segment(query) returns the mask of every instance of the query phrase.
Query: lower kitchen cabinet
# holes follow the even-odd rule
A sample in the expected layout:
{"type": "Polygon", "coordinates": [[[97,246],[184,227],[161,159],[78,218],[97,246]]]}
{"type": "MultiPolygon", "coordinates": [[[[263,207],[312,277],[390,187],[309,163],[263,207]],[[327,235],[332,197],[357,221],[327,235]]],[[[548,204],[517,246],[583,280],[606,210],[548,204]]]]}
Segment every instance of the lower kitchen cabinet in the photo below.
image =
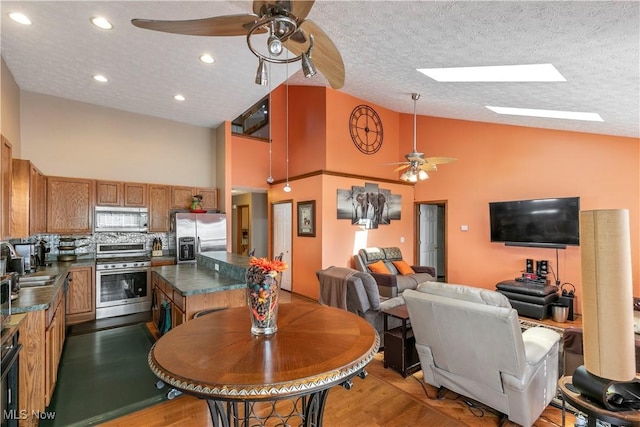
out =
{"type": "Polygon", "coordinates": [[[174,297],[174,292],[172,286],[165,281],[156,273],[152,273],[152,288],[154,304],[152,306],[152,319],[155,325],[158,326],[160,321],[161,309],[163,302],[168,303],[171,311],[171,322],[170,329],[175,327],[185,322],[186,318],[184,310],[184,297],[180,296],[179,294],[174,297]]]}
{"type": "Polygon", "coordinates": [[[66,320],[67,324],[73,324],[95,320],[96,316],[95,277],[95,273],[93,265],[88,267],[80,267],[69,269],[69,286],[67,294],[66,309],[66,320]]]}
{"type": "Polygon", "coordinates": [[[47,309],[47,318],[49,312],[53,310],[53,314],[51,314],[51,321],[46,329],[45,336],[45,347],[46,353],[45,358],[46,362],[45,371],[45,390],[46,392],[45,405],[48,406],[51,400],[56,385],[58,368],[64,344],[66,331],[65,310],[66,303],[61,291],[59,299],[58,297],[54,303],[55,307],[47,309]]]}
{"type": "Polygon", "coordinates": [[[57,372],[66,336],[65,305],[64,289],[61,289],[48,309],[28,312],[20,326],[19,335],[19,342],[23,347],[20,353],[19,386],[19,407],[29,415],[19,420],[19,427],[30,427],[38,425],[39,419],[30,415],[44,411],[49,404],[57,381],[57,372]]]}

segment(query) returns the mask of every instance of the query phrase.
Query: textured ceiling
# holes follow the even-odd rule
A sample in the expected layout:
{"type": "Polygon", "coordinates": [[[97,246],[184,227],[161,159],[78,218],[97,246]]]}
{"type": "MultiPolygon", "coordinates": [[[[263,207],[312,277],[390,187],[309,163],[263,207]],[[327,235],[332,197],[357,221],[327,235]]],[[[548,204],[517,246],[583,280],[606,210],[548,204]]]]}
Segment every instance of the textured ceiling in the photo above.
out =
{"type": "MultiPolygon", "coordinates": [[[[417,105],[418,114],[460,119],[623,136],[640,137],[640,2],[571,2],[559,1],[531,2],[329,1],[317,0],[308,16],[330,36],[343,56],[346,70],[345,86],[340,91],[392,110],[407,113],[413,113],[412,91],[423,95],[417,105]],[[415,68],[552,63],[568,82],[544,83],[438,83],[417,72],[415,68]],[[600,113],[605,122],[499,116],[483,106],[488,105],[600,113]]],[[[251,1],[1,1],[1,53],[21,89],[207,127],[217,127],[222,121],[233,119],[268,93],[268,88],[253,84],[258,61],[249,51],[244,37],[204,37],[169,34],[139,29],[130,24],[132,18],[179,20],[248,13],[253,9],[251,1]],[[115,25],[112,31],[97,30],[89,22],[90,16],[103,15],[115,25]],[[7,18],[10,11],[23,11],[34,23],[27,28],[7,18]],[[202,65],[197,57],[207,51],[217,59],[213,65],[202,65]],[[96,73],[106,74],[111,81],[101,85],[90,79],[96,73]],[[188,99],[181,104],[171,98],[179,92],[188,99]]],[[[303,78],[297,62],[289,67],[290,84],[329,86],[325,78],[318,73],[312,80],[303,78]]],[[[285,80],[285,65],[272,66],[271,77],[273,87],[285,80]]]]}

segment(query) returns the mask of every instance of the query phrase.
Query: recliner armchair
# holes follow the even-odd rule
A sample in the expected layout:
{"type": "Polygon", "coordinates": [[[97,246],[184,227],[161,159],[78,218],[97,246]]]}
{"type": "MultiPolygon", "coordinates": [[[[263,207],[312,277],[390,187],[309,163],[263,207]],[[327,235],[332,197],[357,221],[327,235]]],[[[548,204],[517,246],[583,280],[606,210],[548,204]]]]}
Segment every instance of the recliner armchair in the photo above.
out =
{"type": "MultiPolygon", "coordinates": [[[[402,297],[388,299],[380,297],[376,282],[370,274],[349,268],[331,266],[326,269],[315,272],[320,284],[319,295],[319,303],[347,310],[367,320],[378,332],[381,342],[380,347],[384,347],[383,320],[383,310],[405,304],[402,297]]],[[[399,327],[401,322],[397,319],[389,318],[389,328],[399,327]]]]}
{"type": "Polygon", "coordinates": [[[501,424],[507,419],[527,427],[533,424],[556,394],[558,374],[558,355],[560,335],[548,328],[534,327],[522,332],[516,310],[512,308],[507,298],[498,292],[473,287],[434,282],[420,284],[416,290],[408,290],[403,293],[412,325],[416,348],[420,360],[425,382],[439,388],[445,388],[480,402],[502,413],[501,424]]]}

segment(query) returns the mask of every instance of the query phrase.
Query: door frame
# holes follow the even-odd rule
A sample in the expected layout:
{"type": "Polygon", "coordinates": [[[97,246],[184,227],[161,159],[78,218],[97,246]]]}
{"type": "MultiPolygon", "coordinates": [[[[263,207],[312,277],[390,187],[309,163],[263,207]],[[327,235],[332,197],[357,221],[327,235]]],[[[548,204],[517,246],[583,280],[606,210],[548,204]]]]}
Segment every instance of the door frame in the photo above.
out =
{"type": "Polygon", "coordinates": [[[414,249],[416,261],[416,266],[419,262],[420,258],[420,244],[419,239],[421,234],[420,209],[421,205],[433,205],[438,207],[437,224],[439,238],[437,245],[437,255],[438,261],[436,266],[436,280],[446,282],[448,274],[447,247],[447,221],[448,211],[447,206],[448,202],[445,200],[439,200],[435,201],[430,201],[414,202],[415,234],[414,249]],[[443,267],[438,269],[438,266],[443,267]]]}
{"type": "Polygon", "coordinates": [[[286,204],[290,204],[290,210],[291,226],[289,230],[289,240],[291,244],[288,260],[287,262],[288,266],[287,273],[288,271],[291,287],[290,292],[293,292],[293,271],[294,267],[293,262],[293,238],[294,206],[293,199],[288,199],[286,200],[281,200],[271,203],[270,212],[270,226],[271,242],[269,250],[271,254],[269,258],[273,259],[276,255],[275,250],[274,210],[276,205],[286,204]]]}

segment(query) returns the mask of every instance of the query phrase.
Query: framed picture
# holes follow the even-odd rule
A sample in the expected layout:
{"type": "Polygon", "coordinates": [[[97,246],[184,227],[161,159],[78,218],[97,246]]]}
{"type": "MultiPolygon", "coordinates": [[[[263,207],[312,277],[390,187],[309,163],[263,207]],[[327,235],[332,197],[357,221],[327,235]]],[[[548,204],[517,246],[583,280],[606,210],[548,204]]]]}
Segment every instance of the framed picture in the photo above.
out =
{"type": "Polygon", "coordinates": [[[311,201],[298,202],[297,207],[298,232],[298,236],[315,237],[315,200],[311,201]]]}

